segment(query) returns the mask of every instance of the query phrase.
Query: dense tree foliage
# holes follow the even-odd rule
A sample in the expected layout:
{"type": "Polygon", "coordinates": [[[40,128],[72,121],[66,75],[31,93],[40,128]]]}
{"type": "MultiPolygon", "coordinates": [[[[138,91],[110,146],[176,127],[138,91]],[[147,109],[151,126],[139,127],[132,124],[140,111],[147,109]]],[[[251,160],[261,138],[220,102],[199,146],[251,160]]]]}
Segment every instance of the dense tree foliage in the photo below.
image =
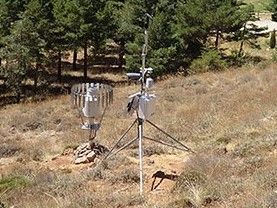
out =
{"type": "Polygon", "coordinates": [[[272,12],[272,19],[273,21],[277,21],[277,0],[271,0],[270,4],[268,6],[268,10],[272,12]]]}
{"type": "Polygon", "coordinates": [[[95,1],[83,0],[0,0],[0,56],[3,63],[1,73],[5,79],[5,84],[19,94],[21,85],[26,78],[34,81],[34,85],[38,86],[38,71],[43,71],[50,61],[54,62],[57,69],[57,80],[61,82],[62,72],[61,60],[63,55],[69,52],[73,54],[72,66],[75,71],[78,50],[84,55],[83,68],[84,79],[88,77],[88,61],[89,55],[98,55],[107,41],[117,43],[119,50],[118,68],[123,68],[125,62],[125,69],[129,71],[138,71],[141,65],[141,52],[144,41],[144,32],[147,28],[149,36],[149,44],[147,58],[147,65],[153,67],[157,76],[166,73],[173,73],[180,68],[186,69],[195,58],[202,57],[201,53],[210,54],[220,54],[220,52],[206,52],[210,50],[218,50],[221,39],[227,34],[237,34],[242,33],[240,29],[251,16],[244,14],[246,6],[237,0],[113,0],[101,0],[95,1]],[[151,15],[152,19],[148,22],[145,14],[151,15]]]}

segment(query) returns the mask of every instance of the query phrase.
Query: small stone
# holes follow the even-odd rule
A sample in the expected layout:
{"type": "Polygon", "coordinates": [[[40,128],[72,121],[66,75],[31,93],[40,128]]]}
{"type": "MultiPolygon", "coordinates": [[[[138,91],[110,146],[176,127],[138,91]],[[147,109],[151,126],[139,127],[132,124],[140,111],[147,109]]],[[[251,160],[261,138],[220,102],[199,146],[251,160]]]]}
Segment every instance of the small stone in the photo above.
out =
{"type": "Polygon", "coordinates": [[[87,150],[77,155],[79,157],[87,156],[91,151],[92,150],[87,150]]]}
{"type": "Polygon", "coordinates": [[[88,155],[87,153],[87,158],[89,162],[93,162],[96,157],[96,155],[94,151],[91,151],[88,155]]]}
{"type": "Polygon", "coordinates": [[[75,164],[88,163],[87,157],[85,156],[81,157],[76,158],[74,162],[75,164]]]}
{"type": "Polygon", "coordinates": [[[76,151],[81,151],[87,148],[87,143],[84,143],[82,144],[78,147],[77,147],[76,151]]]}
{"type": "Polygon", "coordinates": [[[95,142],[91,141],[90,140],[87,144],[87,149],[93,150],[92,149],[94,148],[95,144],[95,142]]]}
{"type": "Polygon", "coordinates": [[[83,156],[84,154],[87,150],[85,149],[81,150],[77,150],[79,151],[76,150],[74,153],[75,156],[76,154],[77,158],[79,156],[83,156]]]}

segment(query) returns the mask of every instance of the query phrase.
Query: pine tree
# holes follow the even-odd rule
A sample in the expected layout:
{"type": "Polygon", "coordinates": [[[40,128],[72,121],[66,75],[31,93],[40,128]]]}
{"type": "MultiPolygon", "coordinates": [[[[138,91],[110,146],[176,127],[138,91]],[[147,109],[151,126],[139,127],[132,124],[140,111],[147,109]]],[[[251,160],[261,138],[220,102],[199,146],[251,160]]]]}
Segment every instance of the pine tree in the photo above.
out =
{"type": "MultiPolygon", "coordinates": [[[[62,75],[61,62],[63,54],[66,50],[70,50],[77,51],[80,46],[79,38],[80,36],[80,26],[82,23],[82,18],[76,1],[72,0],[53,0],[53,5],[54,25],[52,29],[53,38],[52,41],[52,47],[55,53],[58,57],[58,69],[57,73],[58,81],[61,82],[62,80],[62,75]]],[[[77,56],[76,58],[73,62],[73,66],[76,62],[77,56]]]]}
{"type": "MultiPolygon", "coordinates": [[[[5,37],[9,32],[9,23],[10,25],[9,19],[8,8],[5,1],[0,1],[0,47],[1,49],[4,45],[3,41],[3,37],[5,37]]],[[[0,67],[2,64],[2,57],[0,57],[0,67]]]]}
{"type": "MultiPolygon", "coordinates": [[[[3,44],[3,39],[5,36],[10,34],[10,28],[13,23],[15,21],[20,19],[20,15],[24,10],[25,5],[29,2],[26,0],[1,0],[0,3],[0,48],[3,47],[4,43],[3,44]]],[[[0,66],[1,64],[2,56],[1,58],[0,56],[0,66]]]]}
{"type": "Polygon", "coordinates": [[[221,34],[226,33],[233,32],[237,30],[241,27],[244,20],[241,11],[241,2],[234,0],[187,0],[186,3],[179,3],[177,11],[177,23],[176,27],[178,36],[183,39],[183,41],[188,43],[188,50],[193,46],[194,50],[189,50],[197,56],[199,51],[207,42],[207,40],[214,32],[215,36],[215,48],[218,48],[219,41],[221,34]]]}
{"type": "Polygon", "coordinates": [[[256,42],[257,37],[258,37],[255,33],[256,27],[253,23],[252,28],[247,28],[246,26],[248,21],[252,21],[256,19],[255,17],[254,8],[254,7],[251,3],[250,5],[243,7],[243,9],[241,11],[241,25],[242,23],[241,29],[237,29],[234,33],[232,39],[240,43],[238,51],[238,57],[242,57],[243,55],[243,49],[245,44],[247,44],[253,47],[258,48],[259,48],[259,46],[256,42]]]}
{"type": "Polygon", "coordinates": [[[83,0],[78,0],[78,6],[82,21],[79,30],[79,36],[80,34],[79,40],[83,49],[84,53],[84,78],[87,79],[88,61],[88,50],[91,46],[92,47],[96,53],[104,43],[106,39],[106,25],[104,24],[105,16],[102,15],[105,7],[106,1],[104,0],[99,1],[83,0]]]}
{"type": "Polygon", "coordinates": [[[242,6],[242,3],[236,0],[209,0],[211,1],[206,1],[205,16],[204,22],[212,33],[215,32],[215,48],[218,49],[219,45],[219,40],[222,34],[224,33],[235,32],[233,31],[239,28],[237,27],[241,27],[242,16],[240,7],[242,6]]]}
{"type": "Polygon", "coordinates": [[[23,19],[15,21],[12,26],[10,34],[4,38],[5,46],[0,52],[1,56],[5,58],[6,62],[4,69],[5,84],[7,85],[9,89],[16,93],[17,101],[18,103],[20,100],[20,98],[23,91],[24,82],[27,78],[27,71],[32,70],[35,59],[34,52],[35,54],[37,49],[36,47],[41,44],[41,40],[37,32],[33,31],[33,27],[32,22],[27,19],[23,19]]]}
{"type": "Polygon", "coordinates": [[[170,65],[176,60],[176,42],[174,39],[172,24],[174,22],[176,6],[176,1],[147,1],[130,0],[125,2],[123,10],[124,16],[126,17],[122,23],[121,29],[128,38],[126,45],[126,71],[139,71],[141,64],[141,52],[144,41],[144,30],[147,29],[149,36],[149,50],[146,59],[148,67],[153,67],[155,75],[159,75],[169,71],[171,67],[170,65]],[[153,16],[148,25],[146,13],[147,13],[153,16]]]}
{"type": "Polygon", "coordinates": [[[176,20],[174,25],[174,29],[175,37],[178,42],[182,47],[183,51],[182,52],[183,57],[187,60],[184,61],[188,63],[193,59],[198,57],[201,53],[201,50],[206,42],[210,31],[210,28],[206,25],[204,20],[206,17],[205,5],[206,5],[204,0],[188,0],[184,2],[179,0],[176,11],[176,20]]]}
{"type": "Polygon", "coordinates": [[[125,0],[109,0],[111,1],[107,1],[103,14],[105,17],[104,25],[106,25],[106,29],[105,33],[107,38],[112,40],[119,45],[118,60],[118,69],[122,70],[123,68],[124,62],[125,48],[125,44],[128,40],[128,36],[125,32],[124,27],[124,22],[126,18],[126,17],[123,11],[125,0]]]}
{"type": "Polygon", "coordinates": [[[126,54],[126,71],[139,71],[141,64],[141,47],[143,43],[143,34],[145,21],[146,7],[145,1],[137,0],[126,0],[124,6],[121,10],[121,15],[119,25],[119,29],[120,33],[124,39],[126,54]]]}
{"type": "Polygon", "coordinates": [[[102,0],[101,1],[81,0],[54,0],[54,13],[56,21],[57,28],[63,35],[62,39],[65,44],[62,44],[68,49],[76,51],[79,47],[83,48],[84,54],[84,64],[83,68],[84,74],[84,78],[87,79],[88,61],[88,50],[91,46],[97,50],[103,43],[106,37],[106,31],[102,28],[106,28],[103,22],[103,16],[101,15],[105,7],[106,1],[102,0]]]}
{"type": "Polygon", "coordinates": [[[51,31],[52,25],[51,21],[53,20],[52,9],[52,3],[48,0],[30,0],[30,2],[26,5],[25,10],[22,16],[22,18],[30,22],[30,34],[37,34],[35,39],[33,39],[33,44],[29,50],[33,60],[34,66],[29,73],[34,80],[34,87],[36,91],[38,83],[39,71],[43,71],[43,63],[46,58],[46,53],[49,49],[49,47],[52,37],[51,31]]]}
{"type": "Polygon", "coordinates": [[[173,70],[178,68],[183,63],[180,63],[180,57],[177,51],[181,47],[177,43],[176,39],[174,37],[174,29],[173,27],[176,14],[176,1],[161,1],[155,6],[153,14],[154,15],[149,27],[149,44],[150,48],[149,52],[148,61],[149,65],[155,68],[154,73],[156,76],[161,75],[165,73],[169,73],[173,70]]]}

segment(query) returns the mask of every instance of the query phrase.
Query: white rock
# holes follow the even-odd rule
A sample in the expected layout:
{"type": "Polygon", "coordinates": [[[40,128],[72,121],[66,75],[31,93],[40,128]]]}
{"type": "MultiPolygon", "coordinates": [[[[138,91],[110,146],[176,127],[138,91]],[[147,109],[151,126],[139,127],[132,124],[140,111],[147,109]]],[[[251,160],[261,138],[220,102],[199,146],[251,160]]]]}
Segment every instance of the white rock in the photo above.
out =
{"type": "Polygon", "coordinates": [[[87,158],[89,162],[93,162],[96,157],[96,155],[94,151],[91,151],[87,156],[87,158]]]}
{"type": "Polygon", "coordinates": [[[85,156],[81,157],[76,158],[74,162],[75,164],[88,163],[87,157],[85,156]]]}

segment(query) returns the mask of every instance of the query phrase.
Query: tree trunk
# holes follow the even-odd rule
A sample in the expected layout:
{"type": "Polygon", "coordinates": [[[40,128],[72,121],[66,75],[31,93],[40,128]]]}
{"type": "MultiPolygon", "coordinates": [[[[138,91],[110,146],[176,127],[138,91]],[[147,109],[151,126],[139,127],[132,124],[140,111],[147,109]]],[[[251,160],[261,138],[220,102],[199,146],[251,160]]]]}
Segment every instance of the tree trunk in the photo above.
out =
{"type": "Polygon", "coordinates": [[[35,95],[37,91],[38,79],[39,63],[37,62],[36,64],[34,78],[34,89],[35,95]]]}
{"type": "Polygon", "coordinates": [[[60,84],[62,80],[61,73],[62,75],[61,66],[61,57],[62,55],[60,50],[58,53],[58,81],[60,84]]]}
{"type": "Polygon", "coordinates": [[[88,57],[87,50],[87,42],[85,39],[84,48],[84,64],[83,68],[84,72],[84,79],[87,80],[87,55],[88,57]]]}
{"type": "Polygon", "coordinates": [[[238,53],[238,57],[241,57],[243,53],[243,49],[244,41],[243,39],[240,44],[239,52],[238,53]]]}
{"type": "Polygon", "coordinates": [[[76,71],[77,69],[77,64],[76,66],[77,58],[77,51],[76,48],[73,52],[73,66],[72,67],[73,71],[76,71]]]}
{"type": "Polygon", "coordinates": [[[243,28],[241,40],[240,46],[238,54],[238,57],[241,57],[243,53],[243,48],[245,37],[244,38],[246,31],[245,33],[246,29],[246,22],[243,26],[243,28]]]}
{"type": "Polygon", "coordinates": [[[2,58],[0,56],[0,66],[2,66],[2,58]]]}
{"type": "Polygon", "coordinates": [[[20,100],[21,94],[22,93],[18,92],[16,94],[16,103],[20,103],[20,100]]]}
{"type": "Polygon", "coordinates": [[[124,61],[125,47],[125,41],[123,40],[121,40],[119,44],[120,44],[119,47],[119,54],[118,65],[118,69],[122,70],[121,69],[123,68],[124,61]]]}

